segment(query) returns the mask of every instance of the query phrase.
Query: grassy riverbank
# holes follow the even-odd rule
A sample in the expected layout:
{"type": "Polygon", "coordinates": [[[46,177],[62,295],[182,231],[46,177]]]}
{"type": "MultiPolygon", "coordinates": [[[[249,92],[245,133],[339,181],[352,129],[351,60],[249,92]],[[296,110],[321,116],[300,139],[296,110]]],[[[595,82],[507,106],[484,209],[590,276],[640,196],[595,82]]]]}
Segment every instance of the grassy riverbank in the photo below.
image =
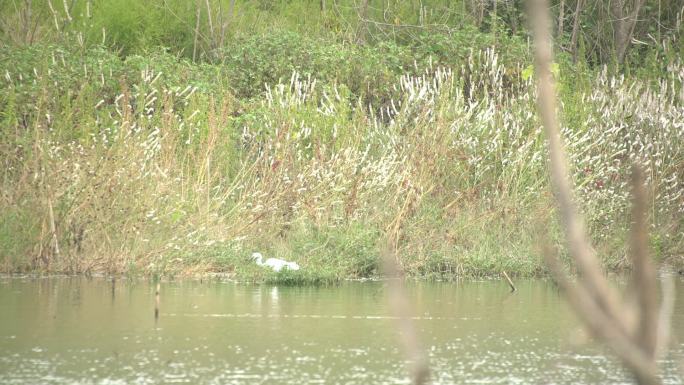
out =
{"type": "MultiPolygon", "coordinates": [[[[528,49],[523,36],[500,36],[463,27],[461,35],[417,35],[411,41],[356,44],[284,27],[254,36],[241,35],[225,45],[221,60],[198,62],[154,47],[122,55],[103,45],[78,45],[76,40],[0,46],[0,159],[0,259],[3,272],[49,271],[176,275],[221,272],[238,279],[258,281],[323,282],[378,275],[379,247],[390,231],[398,235],[398,253],[405,271],[414,277],[443,278],[496,275],[503,270],[517,276],[535,276],[546,272],[538,250],[540,227],[560,239],[547,179],[544,143],[535,113],[533,77],[528,49]],[[274,274],[257,267],[249,257],[255,251],[300,263],[300,272],[274,274]]],[[[646,165],[652,190],[651,243],[657,257],[676,265],[682,263],[684,195],[684,65],[678,52],[653,52],[653,65],[626,73],[607,67],[574,66],[561,54],[557,72],[563,100],[564,131],[582,208],[604,264],[610,271],[628,268],[625,242],[629,218],[629,168],[634,161],[646,165]]]]}

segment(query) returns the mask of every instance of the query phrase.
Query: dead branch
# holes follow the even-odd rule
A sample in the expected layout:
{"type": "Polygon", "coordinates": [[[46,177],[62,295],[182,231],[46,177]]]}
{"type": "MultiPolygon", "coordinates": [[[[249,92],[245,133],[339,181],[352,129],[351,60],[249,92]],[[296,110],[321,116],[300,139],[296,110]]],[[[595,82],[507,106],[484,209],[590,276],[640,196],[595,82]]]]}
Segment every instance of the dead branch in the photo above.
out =
{"type": "Polygon", "coordinates": [[[535,62],[538,81],[538,107],[549,144],[549,152],[552,183],[560,211],[561,217],[568,241],[568,247],[590,292],[594,294],[600,307],[607,312],[610,318],[615,318],[616,326],[626,331],[626,326],[622,323],[620,315],[622,313],[617,301],[617,295],[604,279],[602,271],[585,231],[584,223],[575,205],[563,146],[561,141],[559,124],[556,117],[556,97],[555,86],[550,67],[553,57],[550,34],[550,19],[543,0],[532,0],[532,15],[536,43],[535,52],[535,62]]]}
{"type": "Polygon", "coordinates": [[[414,385],[421,385],[427,383],[429,376],[429,365],[412,318],[411,304],[404,283],[405,278],[401,269],[397,261],[394,241],[390,239],[382,252],[383,267],[385,275],[389,277],[388,286],[388,298],[391,310],[396,319],[396,324],[405,353],[410,362],[410,376],[414,385]]]}
{"type": "Polygon", "coordinates": [[[547,262],[552,273],[573,308],[594,336],[613,349],[635,376],[639,384],[659,384],[656,359],[659,346],[666,344],[667,332],[661,329],[670,325],[662,317],[669,317],[666,302],[658,313],[658,306],[655,268],[649,260],[647,246],[646,197],[642,173],[638,167],[634,168],[632,184],[634,199],[632,215],[631,255],[634,266],[633,283],[638,294],[637,325],[632,327],[627,304],[619,300],[615,290],[608,283],[601,269],[584,227],[583,220],[574,202],[565,152],[560,136],[560,131],[556,111],[556,94],[554,81],[550,68],[553,58],[550,30],[550,20],[547,1],[543,0],[532,0],[529,4],[535,42],[535,64],[538,81],[538,109],[549,143],[550,170],[552,183],[570,253],[581,274],[579,282],[575,284],[571,283],[554,253],[546,252],[547,262]]]}
{"type": "Polygon", "coordinates": [[[634,269],[633,279],[634,285],[637,289],[638,303],[641,308],[639,322],[637,329],[637,337],[646,354],[653,359],[655,355],[657,341],[658,313],[656,271],[649,258],[647,247],[648,240],[647,236],[648,232],[646,220],[647,204],[643,172],[640,168],[635,166],[632,175],[633,200],[632,217],[632,227],[630,239],[631,245],[631,256],[634,269]]]}
{"type": "Polygon", "coordinates": [[[409,193],[406,197],[402,206],[394,220],[386,230],[387,236],[387,243],[381,248],[382,266],[385,275],[389,278],[388,291],[388,298],[391,311],[396,318],[396,326],[399,332],[404,351],[411,364],[410,373],[413,385],[421,385],[427,383],[429,378],[429,367],[428,360],[412,319],[412,309],[404,283],[405,278],[397,256],[398,242],[402,223],[410,209],[411,203],[414,199],[420,199],[409,193]]]}

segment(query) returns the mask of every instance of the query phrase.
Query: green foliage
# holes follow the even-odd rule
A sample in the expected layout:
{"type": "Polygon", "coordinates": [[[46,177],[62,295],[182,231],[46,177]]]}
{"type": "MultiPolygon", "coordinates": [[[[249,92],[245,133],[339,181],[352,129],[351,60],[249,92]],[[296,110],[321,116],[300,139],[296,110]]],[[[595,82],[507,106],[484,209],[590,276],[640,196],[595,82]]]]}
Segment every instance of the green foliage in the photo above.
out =
{"type": "MultiPolygon", "coordinates": [[[[544,273],[530,230],[541,216],[551,224],[555,215],[548,202],[544,141],[533,113],[533,69],[525,36],[497,24],[521,19],[514,6],[479,24],[463,10],[424,0],[424,6],[444,11],[439,19],[430,11],[417,18],[414,2],[393,2],[390,9],[369,9],[369,17],[390,22],[370,24],[361,43],[356,13],[342,8],[324,13],[308,2],[238,2],[234,13],[211,0],[212,25],[203,1],[199,26],[195,24],[195,3],[176,0],[142,2],[115,0],[95,3],[88,18],[83,2],[74,2],[70,22],[61,3],[57,10],[59,33],[29,43],[8,29],[0,32],[7,40],[0,44],[0,189],[0,253],[6,271],[33,269],[163,275],[218,273],[243,281],[297,284],[324,284],[350,278],[373,278],[379,276],[379,245],[395,228],[400,262],[409,276],[438,279],[499,274],[500,270],[527,277],[544,273]],[[300,263],[302,270],[276,273],[255,265],[249,256],[254,251],[300,263]],[[55,225],[61,256],[54,249],[50,226],[55,225]],[[422,28],[408,28],[401,23],[426,23],[422,28]],[[226,24],[223,39],[218,26],[226,24]]],[[[664,259],[681,253],[681,229],[676,213],[682,202],[678,181],[684,151],[674,123],[681,121],[681,42],[671,35],[658,48],[633,48],[625,67],[598,68],[602,55],[582,39],[576,64],[570,54],[558,54],[554,72],[563,102],[564,129],[580,200],[607,267],[624,268],[624,226],[608,231],[626,212],[629,199],[623,187],[633,158],[652,166],[656,229],[651,243],[664,259]]],[[[45,7],[38,22],[48,32],[54,28],[53,14],[45,7]]]]}
{"type": "MultiPolygon", "coordinates": [[[[252,97],[263,92],[266,84],[272,85],[281,80],[286,82],[295,70],[306,77],[314,73],[318,74],[320,69],[333,70],[339,66],[334,64],[335,58],[330,56],[331,52],[325,52],[325,42],[318,40],[305,38],[293,32],[279,31],[265,36],[251,36],[238,39],[230,43],[222,57],[223,64],[232,71],[231,86],[237,95],[241,97],[252,97]]],[[[326,73],[320,73],[321,80],[326,78],[326,73]]],[[[338,58],[343,58],[343,53],[339,53],[338,58]]]]}
{"type": "MultiPolygon", "coordinates": [[[[523,80],[528,81],[526,80],[531,80],[534,75],[534,67],[533,65],[529,65],[521,72],[521,76],[523,80]]],[[[551,67],[550,67],[552,75],[557,79],[560,77],[560,67],[558,63],[551,63],[551,67]]]]}
{"type": "Polygon", "coordinates": [[[25,256],[31,254],[33,248],[36,247],[36,243],[39,238],[40,227],[39,218],[39,213],[25,207],[15,207],[11,208],[7,207],[0,212],[0,260],[5,265],[5,269],[11,269],[17,271],[29,271],[35,267],[30,259],[25,256]]]}

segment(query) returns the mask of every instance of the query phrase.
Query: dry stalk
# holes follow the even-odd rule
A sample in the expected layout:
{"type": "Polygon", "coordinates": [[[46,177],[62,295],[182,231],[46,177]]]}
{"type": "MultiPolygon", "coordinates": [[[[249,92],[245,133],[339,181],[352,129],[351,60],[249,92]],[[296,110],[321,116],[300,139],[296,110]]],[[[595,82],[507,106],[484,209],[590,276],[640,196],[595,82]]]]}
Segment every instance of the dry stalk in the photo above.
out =
{"type": "Polygon", "coordinates": [[[200,24],[201,10],[199,0],[198,0],[196,4],[196,19],[194,35],[193,46],[193,54],[192,58],[193,62],[196,62],[197,58],[197,49],[199,33],[200,24]]]}
{"type": "Polygon", "coordinates": [[[59,33],[60,29],[59,23],[58,19],[59,19],[56,11],[53,5],[51,0],[47,0],[48,5],[51,13],[52,13],[55,26],[56,29],[59,33]]]}
{"type": "Polygon", "coordinates": [[[578,0],[576,6],[574,14],[573,27],[571,37],[570,49],[571,49],[573,57],[573,61],[576,62],[577,60],[578,49],[577,48],[577,41],[579,32],[580,24],[580,19],[581,13],[583,6],[583,0],[578,0]]]}
{"type": "Polygon", "coordinates": [[[54,255],[57,259],[60,259],[60,251],[57,233],[55,218],[52,201],[52,196],[48,187],[48,195],[47,200],[50,231],[50,241],[52,245],[52,251],[54,255]]]}
{"type": "Polygon", "coordinates": [[[207,17],[210,35],[212,38],[212,43],[215,43],[215,36],[213,24],[212,10],[211,8],[210,1],[206,0],[207,17]]]}
{"type": "Polygon", "coordinates": [[[647,249],[646,194],[641,170],[635,167],[632,180],[634,200],[633,209],[633,225],[631,239],[631,254],[634,267],[634,285],[638,294],[637,325],[632,328],[626,302],[619,301],[615,290],[609,285],[601,269],[584,227],[583,221],[574,202],[564,147],[561,141],[559,125],[556,113],[556,95],[554,82],[550,68],[553,57],[550,33],[550,20],[547,1],[543,0],[532,0],[530,8],[535,40],[535,63],[538,80],[538,108],[548,139],[551,177],[570,253],[582,276],[578,284],[572,284],[563,270],[557,257],[551,252],[546,253],[549,268],[564,292],[574,310],[578,313],[593,335],[613,349],[635,376],[639,384],[659,384],[656,362],[658,347],[666,343],[663,339],[668,333],[660,328],[669,325],[662,317],[669,317],[666,302],[659,317],[656,282],[656,271],[649,258],[647,249]]]}

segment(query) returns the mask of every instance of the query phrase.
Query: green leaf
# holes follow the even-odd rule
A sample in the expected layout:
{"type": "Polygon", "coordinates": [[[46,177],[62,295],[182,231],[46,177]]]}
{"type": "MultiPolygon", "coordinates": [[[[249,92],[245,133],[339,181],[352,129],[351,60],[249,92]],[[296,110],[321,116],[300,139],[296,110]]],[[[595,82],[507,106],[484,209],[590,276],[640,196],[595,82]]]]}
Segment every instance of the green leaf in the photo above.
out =
{"type": "Polygon", "coordinates": [[[534,69],[533,65],[529,65],[522,71],[521,75],[523,80],[527,81],[528,80],[534,75],[534,69]]]}
{"type": "MultiPolygon", "coordinates": [[[[534,67],[533,65],[529,65],[521,72],[521,76],[523,80],[527,81],[528,80],[534,75],[534,67]]],[[[560,74],[560,67],[558,63],[554,62],[553,62],[550,69],[552,74],[553,74],[554,78],[558,79],[560,74]]]]}

